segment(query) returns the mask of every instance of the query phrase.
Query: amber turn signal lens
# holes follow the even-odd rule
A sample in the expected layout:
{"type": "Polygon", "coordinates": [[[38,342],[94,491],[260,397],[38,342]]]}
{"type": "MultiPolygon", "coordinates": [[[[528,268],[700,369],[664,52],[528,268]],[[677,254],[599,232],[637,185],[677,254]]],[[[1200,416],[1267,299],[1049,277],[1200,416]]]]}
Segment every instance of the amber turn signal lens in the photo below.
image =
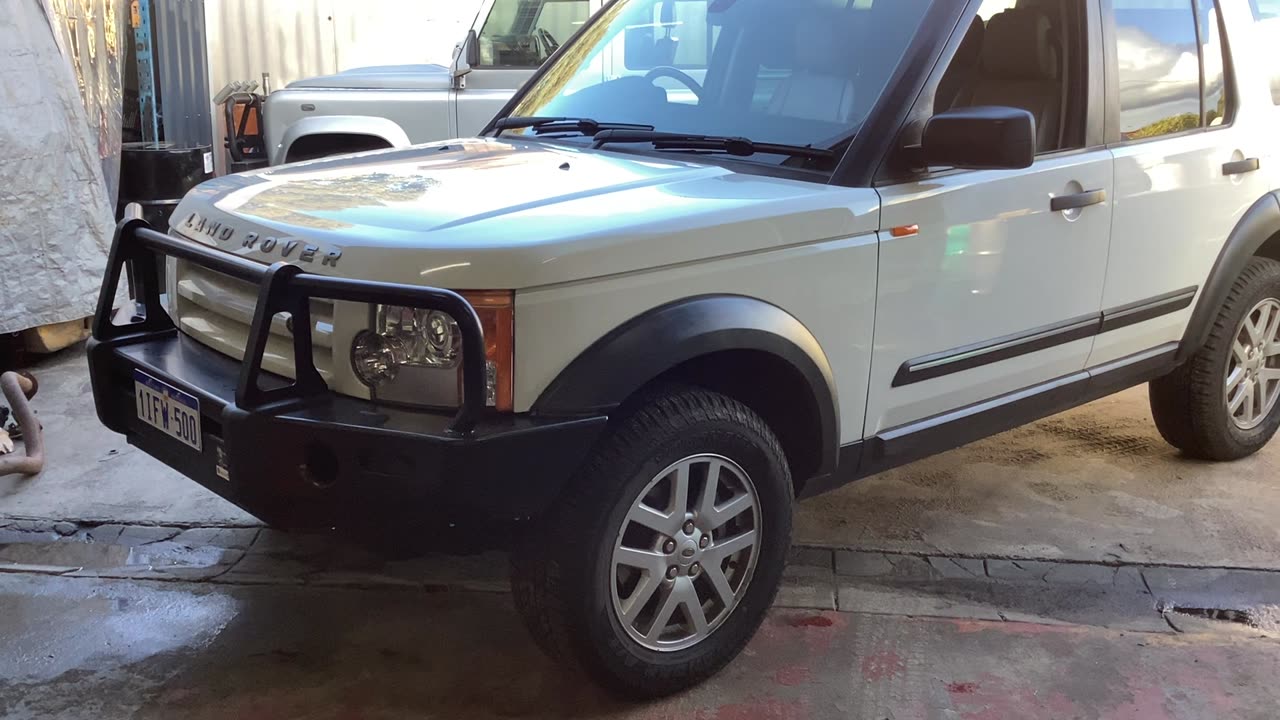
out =
{"type": "Polygon", "coordinates": [[[460,293],[475,309],[484,333],[487,360],[489,365],[488,392],[486,403],[501,412],[512,412],[513,406],[514,320],[514,293],[510,291],[464,291],[460,293]]]}

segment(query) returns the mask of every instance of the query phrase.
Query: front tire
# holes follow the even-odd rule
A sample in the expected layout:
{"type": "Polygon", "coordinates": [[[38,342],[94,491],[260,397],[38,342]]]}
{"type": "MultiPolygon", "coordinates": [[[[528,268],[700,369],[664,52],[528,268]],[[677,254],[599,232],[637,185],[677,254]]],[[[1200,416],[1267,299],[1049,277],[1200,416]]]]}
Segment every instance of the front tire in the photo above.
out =
{"type": "Polygon", "coordinates": [[[1163,438],[1192,458],[1222,461],[1240,459],[1261,450],[1280,427],[1280,318],[1280,262],[1255,256],[1235,281],[1215,321],[1206,344],[1176,371],[1149,384],[1149,396],[1153,417],[1163,438]]]}
{"type": "Polygon", "coordinates": [[[790,473],[779,441],[761,418],[739,402],[719,394],[691,388],[680,388],[656,394],[622,419],[594,451],[559,503],[512,555],[512,584],[517,607],[538,643],[552,658],[574,664],[601,685],[630,698],[651,698],[670,694],[704,681],[733,659],[753,636],[776,594],[790,542],[793,493],[790,473]]]}

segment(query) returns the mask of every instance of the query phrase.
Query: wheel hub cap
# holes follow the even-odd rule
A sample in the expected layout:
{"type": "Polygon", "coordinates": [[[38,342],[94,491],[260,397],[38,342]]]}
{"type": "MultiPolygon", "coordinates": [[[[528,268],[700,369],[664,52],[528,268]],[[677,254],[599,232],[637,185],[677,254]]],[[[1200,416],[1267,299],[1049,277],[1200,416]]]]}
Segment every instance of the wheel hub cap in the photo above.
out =
{"type": "Polygon", "coordinates": [[[681,549],[681,563],[687,565],[692,563],[698,553],[697,543],[689,542],[681,549]]]}
{"type": "Polygon", "coordinates": [[[1230,418],[1239,429],[1248,430],[1255,428],[1267,418],[1280,396],[1280,300],[1268,298],[1257,304],[1244,318],[1236,330],[1224,380],[1224,399],[1230,418]]]}
{"type": "Polygon", "coordinates": [[[666,652],[681,650],[699,643],[721,626],[743,598],[755,568],[759,547],[760,517],[756,491],[749,477],[737,464],[722,456],[706,454],[683,459],[658,474],[635,500],[618,533],[612,559],[611,588],[615,617],[633,640],[651,650],[666,652]]]}

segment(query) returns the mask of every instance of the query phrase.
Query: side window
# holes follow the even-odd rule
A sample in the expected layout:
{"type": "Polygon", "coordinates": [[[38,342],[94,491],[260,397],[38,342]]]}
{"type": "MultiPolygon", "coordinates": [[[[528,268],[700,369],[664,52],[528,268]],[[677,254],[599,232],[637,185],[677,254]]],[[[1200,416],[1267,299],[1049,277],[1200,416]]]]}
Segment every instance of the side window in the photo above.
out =
{"type": "Polygon", "coordinates": [[[1123,140],[1137,140],[1182,132],[1201,126],[1201,103],[1200,70],[1196,20],[1191,0],[1114,0],[1119,81],[1120,129],[1123,140]]]}
{"type": "Polygon", "coordinates": [[[571,35],[589,18],[588,0],[497,0],[478,35],[481,66],[535,68],[539,66],[571,35]]]}
{"type": "Polygon", "coordinates": [[[1001,106],[1025,109],[1035,117],[1037,132],[1037,152],[1046,153],[1083,147],[1087,114],[1087,89],[1088,65],[1084,0],[984,0],[935,91],[934,114],[956,107],[1001,106]]]}
{"type": "MultiPolygon", "coordinates": [[[[1253,16],[1258,25],[1259,31],[1257,43],[1273,48],[1280,43],[1280,0],[1250,0],[1253,12],[1253,16]]],[[[1273,101],[1276,105],[1280,105],[1280,64],[1272,60],[1271,79],[1271,92],[1273,101]]]]}

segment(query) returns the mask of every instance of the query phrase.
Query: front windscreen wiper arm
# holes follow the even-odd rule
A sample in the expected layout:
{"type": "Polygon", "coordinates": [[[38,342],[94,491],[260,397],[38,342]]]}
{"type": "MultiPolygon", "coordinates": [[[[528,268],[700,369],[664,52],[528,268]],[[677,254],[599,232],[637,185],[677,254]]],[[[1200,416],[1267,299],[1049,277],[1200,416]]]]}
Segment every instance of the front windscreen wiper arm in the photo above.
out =
{"type": "Polygon", "coordinates": [[[652,131],[655,126],[639,124],[602,122],[586,118],[525,116],[509,116],[495,121],[493,128],[498,133],[510,129],[533,128],[538,135],[556,132],[576,132],[593,137],[602,131],[613,130],[652,131]]]}
{"type": "Polygon", "coordinates": [[[829,150],[805,146],[756,142],[742,137],[723,137],[693,134],[671,133],[623,129],[603,130],[595,135],[593,146],[598,148],[611,143],[651,143],[658,150],[703,150],[726,153],[733,156],[746,157],[758,154],[774,154],[818,160],[835,160],[836,154],[829,150]]]}

